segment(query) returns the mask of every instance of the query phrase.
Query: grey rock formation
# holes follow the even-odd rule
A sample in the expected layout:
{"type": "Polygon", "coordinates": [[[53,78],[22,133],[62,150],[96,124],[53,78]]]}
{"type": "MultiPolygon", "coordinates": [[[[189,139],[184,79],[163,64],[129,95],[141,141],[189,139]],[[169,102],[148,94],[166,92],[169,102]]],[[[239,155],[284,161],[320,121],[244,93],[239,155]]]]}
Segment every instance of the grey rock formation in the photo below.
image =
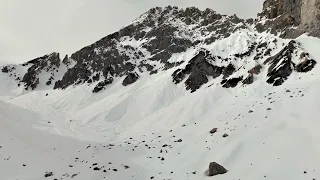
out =
{"type": "Polygon", "coordinates": [[[209,176],[213,176],[221,174],[224,174],[228,172],[227,169],[215,162],[212,162],[209,164],[208,173],[207,175],[209,176]]]}
{"type": "Polygon", "coordinates": [[[136,73],[129,73],[123,81],[122,85],[123,84],[125,86],[129,85],[137,81],[139,77],[140,76],[136,73]]]}
{"type": "Polygon", "coordinates": [[[187,66],[183,69],[179,69],[175,71],[172,75],[173,81],[176,84],[180,83],[181,81],[185,79],[187,75],[190,77],[188,77],[185,82],[186,88],[188,91],[190,88],[191,92],[193,92],[200,88],[202,85],[208,82],[208,77],[210,76],[213,78],[219,77],[223,72],[226,68],[224,67],[216,66],[212,64],[211,64],[207,61],[212,61],[212,62],[221,57],[215,57],[211,55],[209,51],[201,50],[195,57],[190,60],[187,66]]]}
{"type": "Polygon", "coordinates": [[[253,83],[254,79],[254,78],[253,74],[249,74],[242,82],[243,84],[247,84],[248,85],[253,83]]]}
{"type": "Polygon", "coordinates": [[[98,83],[95,87],[92,92],[95,93],[96,93],[106,88],[104,87],[107,86],[107,85],[112,83],[113,82],[113,78],[111,77],[109,78],[104,80],[98,83]]]}
{"type": "Polygon", "coordinates": [[[310,59],[306,60],[296,65],[295,70],[298,72],[303,72],[305,73],[310,71],[314,68],[317,63],[315,60],[312,59],[308,60],[310,59]]]}
{"type": "Polygon", "coordinates": [[[222,87],[227,88],[233,88],[237,86],[239,82],[243,80],[243,77],[241,76],[239,77],[227,79],[222,80],[221,85],[222,83],[222,87]]]}
{"type": "Polygon", "coordinates": [[[268,30],[273,33],[281,33],[281,37],[290,38],[294,38],[306,32],[313,36],[320,37],[320,0],[266,0],[263,5],[263,11],[257,15],[261,18],[267,18],[267,21],[264,23],[257,23],[256,27],[259,31],[263,31],[268,30]]]}
{"type": "Polygon", "coordinates": [[[269,78],[266,83],[273,84],[274,86],[278,86],[282,84],[292,72],[294,67],[294,63],[291,61],[292,57],[292,55],[296,49],[296,42],[294,41],[290,41],[290,43],[276,55],[267,59],[264,63],[265,64],[270,64],[267,75],[269,78]]]}

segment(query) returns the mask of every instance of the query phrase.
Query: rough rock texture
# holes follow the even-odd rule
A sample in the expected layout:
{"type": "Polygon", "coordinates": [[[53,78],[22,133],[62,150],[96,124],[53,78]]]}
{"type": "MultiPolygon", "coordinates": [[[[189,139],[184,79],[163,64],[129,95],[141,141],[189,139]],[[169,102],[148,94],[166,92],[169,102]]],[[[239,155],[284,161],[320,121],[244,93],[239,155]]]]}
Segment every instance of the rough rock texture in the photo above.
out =
{"type": "Polygon", "coordinates": [[[173,81],[176,84],[180,83],[181,81],[185,79],[188,74],[190,76],[185,80],[186,89],[189,90],[190,88],[191,92],[193,92],[200,88],[202,85],[208,82],[208,77],[210,76],[213,78],[219,77],[224,71],[225,67],[216,66],[209,63],[208,61],[212,61],[212,62],[216,61],[217,57],[212,56],[209,51],[202,50],[193,58],[192,58],[184,69],[179,69],[175,71],[172,75],[173,81]]]}
{"type": "Polygon", "coordinates": [[[243,79],[242,75],[241,77],[239,77],[227,79],[222,80],[221,85],[222,83],[222,87],[227,88],[233,88],[237,86],[239,82],[243,80],[243,79]]]}
{"type": "Polygon", "coordinates": [[[122,84],[125,86],[129,85],[137,81],[139,77],[140,76],[136,73],[129,73],[123,81],[122,84]]]}
{"type": "Polygon", "coordinates": [[[249,74],[242,82],[243,84],[247,84],[248,85],[253,83],[254,79],[254,78],[253,74],[249,74]]]}
{"type": "Polygon", "coordinates": [[[267,59],[264,63],[265,64],[269,64],[268,73],[267,75],[269,78],[266,83],[273,84],[273,86],[280,86],[295,69],[298,72],[307,72],[312,70],[316,64],[316,61],[311,59],[312,60],[308,59],[308,53],[302,52],[300,56],[300,58],[304,58],[306,59],[297,65],[292,61],[293,58],[299,49],[300,48],[298,44],[293,40],[291,40],[281,51],[274,56],[267,59]]]}
{"type": "Polygon", "coordinates": [[[208,176],[213,176],[221,174],[223,174],[227,173],[227,169],[215,162],[211,162],[209,165],[208,172],[208,176]]]}
{"type": "Polygon", "coordinates": [[[274,86],[278,86],[282,84],[292,72],[294,68],[294,64],[291,60],[293,54],[296,48],[296,44],[295,41],[290,41],[290,43],[276,55],[267,59],[264,63],[266,64],[270,64],[267,75],[269,78],[266,83],[273,84],[274,86]]]}
{"type": "Polygon", "coordinates": [[[266,0],[263,5],[263,12],[257,15],[261,18],[267,18],[266,22],[262,23],[257,23],[256,30],[263,31],[269,29],[269,31],[275,34],[277,33],[281,33],[281,37],[290,38],[294,38],[306,32],[313,36],[320,37],[320,0],[266,0]]]}
{"type": "Polygon", "coordinates": [[[314,68],[317,63],[316,61],[312,59],[311,60],[307,59],[309,60],[306,60],[296,65],[295,70],[298,72],[303,72],[305,73],[310,71],[314,68]]]}
{"type": "Polygon", "coordinates": [[[107,86],[107,85],[112,83],[113,82],[113,78],[112,77],[107,79],[106,79],[98,83],[95,87],[92,92],[95,93],[96,93],[106,88],[104,87],[107,86]]]}

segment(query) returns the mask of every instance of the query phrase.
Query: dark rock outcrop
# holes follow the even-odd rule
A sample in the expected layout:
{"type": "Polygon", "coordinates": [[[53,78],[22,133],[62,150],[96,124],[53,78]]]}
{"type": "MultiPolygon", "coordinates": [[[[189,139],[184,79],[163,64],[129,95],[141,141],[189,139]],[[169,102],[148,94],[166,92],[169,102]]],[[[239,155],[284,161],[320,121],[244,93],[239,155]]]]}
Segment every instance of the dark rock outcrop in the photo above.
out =
{"type": "Polygon", "coordinates": [[[95,93],[96,93],[106,88],[104,87],[107,86],[107,85],[112,83],[113,82],[113,78],[111,78],[113,77],[109,78],[105,80],[98,83],[95,87],[92,92],[95,93]]]}
{"type": "Polygon", "coordinates": [[[189,75],[189,76],[185,82],[186,88],[188,91],[190,88],[191,92],[193,92],[200,88],[202,85],[208,82],[208,76],[210,76],[214,78],[218,77],[222,74],[225,67],[221,67],[210,64],[208,61],[214,62],[217,59],[211,55],[209,51],[203,50],[202,50],[193,58],[192,58],[184,69],[179,69],[175,71],[172,75],[173,81],[175,84],[179,83],[189,75]]]}
{"type": "Polygon", "coordinates": [[[239,82],[243,80],[243,77],[241,76],[239,77],[227,79],[222,80],[221,85],[222,83],[222,87],[227,88],[233,88],[237,86],[239,82]]]}
{"type": "Polygon", "coordinates": [[[212,162],[209,164],[208,173],[207,175],[209,176],[213,176],[221,174],[224,174],[228,172],[227,169],[215,162],[212,162]]]}
{"type": "Polygon", "coordinates": [[[263,7],[263,12],[259,13],[258,16],[260,18],[264,18],[268,19],[264,22],[258,22],[256,25],[256,29],[260,32],[267,30],[274,34],[281,33],[281,37],[286,38],[295,38],[302,34],[306,32],[313,36],[320,37],[320,0],[265,0],[263,7]]]}
{"type": "Polygon", "coordinates": [[[292,55],[296,49],[297,45],[295,41],[290,41],[279,53],[274,56],[267,59],[264,63],[265,64],[269,64],[268,72],[267,76],[269,77],[266,83],[273,84],[273,86],[278,86],[282,84],[292,72],[294,68],[294,63],[290,60],[292,60],[292,55]]]}
{"type": "Polygon", "coordinates": [[[223,79],[225,79],[229,77],[229,76],[233,74],[236,69],[235,66],[230,63],[226,68],[224,68],[222,75],[223,73],[223,79]]]}
{"type": "Polygon", "coordinates": [[[253,74],[249,74],[242,82],[243,84],[247,84],[248,85],[253,83],[254,79],[254,78],[253,74]]]}
{"type": "Polygon", "coordinates": [[[295,69],[297,72],[301,72],[305,73],[310,71],[314,68],[317,63],[315,60],[311,59],[312,60],[306,60],[296,65],[295,69]]]}
{"type": "Polygon", "coordinates": [[[137,81],[139,77],[140,76],[136,73],[129,73],[123,81],[122,84],[125,86],[129,85],[137,81]]]}

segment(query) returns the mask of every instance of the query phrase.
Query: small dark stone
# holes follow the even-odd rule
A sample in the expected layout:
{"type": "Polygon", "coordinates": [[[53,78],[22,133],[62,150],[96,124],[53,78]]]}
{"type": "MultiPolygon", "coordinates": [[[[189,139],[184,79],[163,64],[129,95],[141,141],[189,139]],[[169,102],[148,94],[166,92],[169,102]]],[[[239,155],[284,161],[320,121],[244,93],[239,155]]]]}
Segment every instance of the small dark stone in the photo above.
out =
{"type": "Polygon", "coordinates": [[[48,177],[53,176],[53,172],[46,172],[44,176],[44,177],[48,177]]]}
{"type": "Polygon", "coordinates": [[[227,170],[222,166],[215,162],[211,162],[209,165],[208,174],[208,176],[214,176],[219,174],[223,174],[227,173],[227,170]]]}
{"type": "Polygon", "coordinates": [[[253,111],[251,110],[247,111],[250,113],[253,113],[253,111]]]}
{"type": "Polygon", "coordinates": [[[119,171],[117,169],[113,169],[113,171],[116,171],[114,172],[119,171]]]}
{"type": "Polygon", "coordinates": [[[210,130],[210,133],[213,134],[217,132],[217,128],[212,128],[214,129],[210,130]]]}
{"type": "Polygon", "coordinates": [[[101,169],[98,167],[94,167],[93,170],[98,171],[101,169]]]}

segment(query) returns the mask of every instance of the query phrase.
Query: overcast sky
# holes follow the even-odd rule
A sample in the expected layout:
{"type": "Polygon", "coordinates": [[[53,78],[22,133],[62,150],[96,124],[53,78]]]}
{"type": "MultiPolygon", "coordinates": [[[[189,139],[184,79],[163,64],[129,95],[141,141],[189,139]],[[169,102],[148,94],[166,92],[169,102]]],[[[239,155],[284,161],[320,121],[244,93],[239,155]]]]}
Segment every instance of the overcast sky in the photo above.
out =
{"type": "Polygon", "coordinates": [[[75,52],[83,47],[92,43],[113,32],[118,30],[152,7],[159,6],[176,5],[180,7],[194,6],[201,9],[210,8],[222,14],[236,14],[240,17],[246,18],[251,17],[255,17],[262,7],[263,0],[0,0],[0,62],[23,62],[53,52],[60,52],[61,56],[75,52]]]}

